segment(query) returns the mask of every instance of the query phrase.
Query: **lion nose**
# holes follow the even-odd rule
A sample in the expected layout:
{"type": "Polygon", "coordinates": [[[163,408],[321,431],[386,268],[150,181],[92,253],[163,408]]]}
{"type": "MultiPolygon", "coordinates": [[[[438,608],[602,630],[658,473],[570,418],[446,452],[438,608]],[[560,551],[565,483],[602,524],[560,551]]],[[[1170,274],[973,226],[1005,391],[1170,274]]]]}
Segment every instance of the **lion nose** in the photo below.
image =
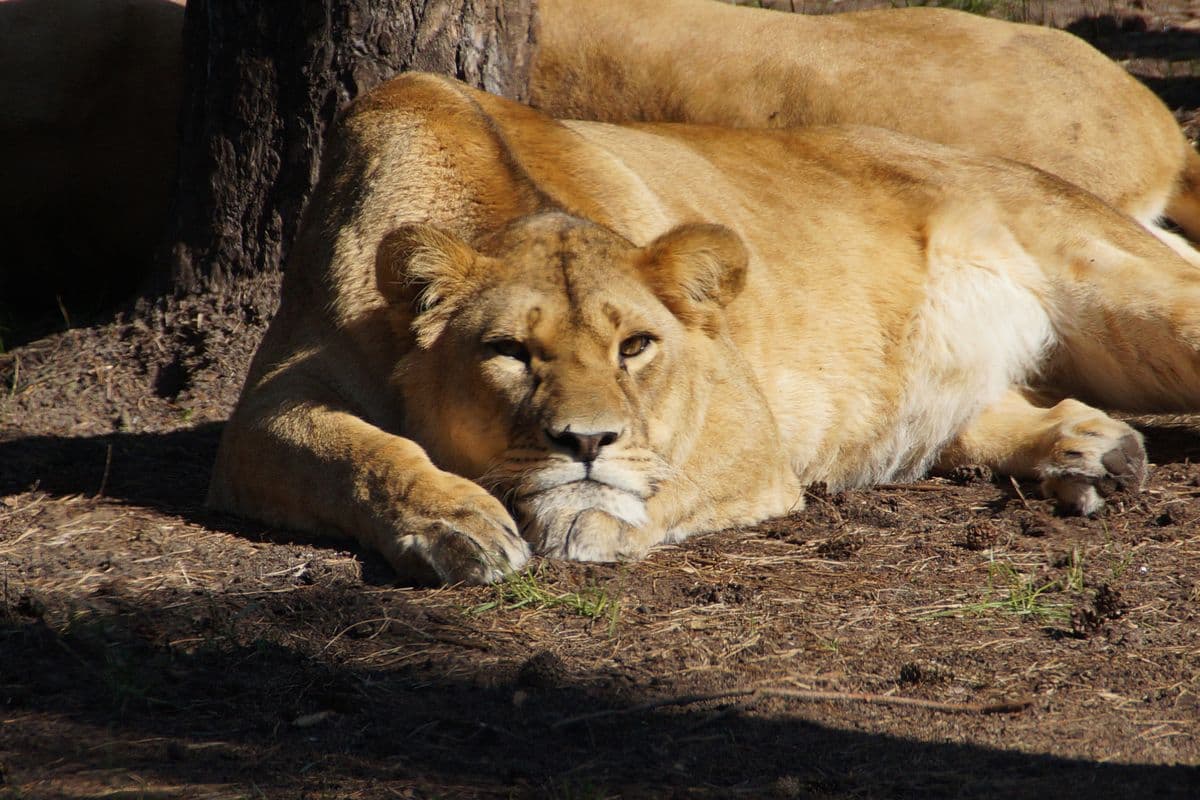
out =
{"type": "Polygon", "coordinates": [[[595,433],[578,433],[568,429],[558,433],[548,430],[546,432],[549,439],[573,455],[577,460],[587,463],[595,461],[601,449],[617,440],[619,433],[610,431],[595,433]]]}

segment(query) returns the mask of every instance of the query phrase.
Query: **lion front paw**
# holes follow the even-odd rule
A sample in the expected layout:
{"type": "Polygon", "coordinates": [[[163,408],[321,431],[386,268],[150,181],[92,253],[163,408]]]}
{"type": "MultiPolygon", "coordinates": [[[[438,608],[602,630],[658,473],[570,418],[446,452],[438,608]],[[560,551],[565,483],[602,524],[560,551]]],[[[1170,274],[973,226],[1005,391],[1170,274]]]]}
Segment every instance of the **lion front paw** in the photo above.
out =
{"type": "Polygon", "coordinates": [[[461,583],[481,584],[494,582],[523,567],[531,555],[527,543],[519,536],[515,523],[499,501],[490,495],[477,493],[444,501],[441,508],[427,510],[419,520],[409,519],[404,526],[410,531],[381,548],[385,556],[399,574],[425,578],[442,584],[461,583]]]}
{"type": "Polygon", "coordinates": [[[611,562],[637,560],[644,556],[650,545],[642,531],[606,513],[596,510],[584,510],[562,524],[549,529],[539,545],[539,552],[548,557],[578,561],[611,562]]]}
{"type": "Polygon", "coordinates": [[[1141,490],[1149,467],[1141,434],[1126,424],[1111,418],[1101,412],[1088,408],[1089,413],[1062,423],[1047,459],[1037,467],[1042,480],[1042,491],[1048,497],[1055,498],[1067,511],[1091,516],[1104,506],[1104,497],[1118,490],[1141,490]]]}

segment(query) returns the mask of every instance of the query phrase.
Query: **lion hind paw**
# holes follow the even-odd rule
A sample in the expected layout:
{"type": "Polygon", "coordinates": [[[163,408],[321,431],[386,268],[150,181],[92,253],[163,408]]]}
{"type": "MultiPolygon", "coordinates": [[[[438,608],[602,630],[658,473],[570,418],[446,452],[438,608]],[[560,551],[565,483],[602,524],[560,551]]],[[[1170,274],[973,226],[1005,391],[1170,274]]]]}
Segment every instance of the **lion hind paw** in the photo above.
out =
{"type": "Polygon", "coordinates": [[[1103,417],[1074,426],[1058,439],[1050,457],[1038,470],[1043,477],[1042,490],[1045,496],[1056,499],[1064,511],[1089,516],[1104,508],[1106,496],[1122,490],[1139,491],[1144,485],[1149,466],[1141,435],[1124,423],[1103,417]]]}

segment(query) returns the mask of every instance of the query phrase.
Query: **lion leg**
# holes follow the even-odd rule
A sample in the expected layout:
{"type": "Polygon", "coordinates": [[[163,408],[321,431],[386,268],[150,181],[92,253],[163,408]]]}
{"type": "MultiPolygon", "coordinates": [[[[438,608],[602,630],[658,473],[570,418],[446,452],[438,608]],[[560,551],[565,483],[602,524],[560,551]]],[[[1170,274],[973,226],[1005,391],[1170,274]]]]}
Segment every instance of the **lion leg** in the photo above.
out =
{"type": "Polygon", "coordinates": [[[295,404],[288,408],[239,409],[224,433],[207,502],[211,507],[285,526],[321,533],[338,532],[381,554],[402,577],[443,582],[489,583],[524,565],[530,552],[503,505],[476,483],[437,468],[417,443],[388,433],[347,412],[315,404],[295,404]]]}
{"type": "Polygon", "coordinates": [[[1014,477],[1040,480],[1043,494],[1056,500],[1065,510],[1086,515],[1094,514],[1104,506],[1103,496],[1118,488],[1142,489],[1147,471],[1147,459],[1141,435],[1128,425],[1078,401],[1066,399],[1048,409],[1035,406],[1018,391],[1010,390],[1000,400],[983,410],[943,451],[938,465],[941,470],[969,464],[982,464],[1014,477]]]}
{"type": "Polygon", "coordinates": [[[1200,410],[1200,271],[1195,264],[1106,211],[1102,217],[1092,209],[1075,217],[1091,226],[1088,238],[1072,243],[1055,239],[1056,252],[1043,251],[1039,259],[1048,282],[1042,289],[1055,329],[1055,346],[1034,387],[1059,397],[1077,397],[1106,408],[1153,412],[1200,410]]]}

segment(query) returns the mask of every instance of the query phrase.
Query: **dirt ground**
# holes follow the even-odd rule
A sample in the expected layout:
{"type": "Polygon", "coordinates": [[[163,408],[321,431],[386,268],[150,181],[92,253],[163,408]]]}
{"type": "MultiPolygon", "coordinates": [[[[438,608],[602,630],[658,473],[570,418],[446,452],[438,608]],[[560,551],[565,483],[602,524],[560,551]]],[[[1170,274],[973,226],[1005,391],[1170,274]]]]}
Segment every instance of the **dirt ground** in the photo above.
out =
{"type": "MultiPolygon", "coordinates": [[[[276,285],[267,279],[225,295],[164,304],[153,313],[120,315],[40,339],[0,357],[0,798],[239,798],[632,797],[937,798],[984,797],[1197,798],[1200,787],[1200,418],[1141,418],[1155,469],[1145,494],[1117,498],[1099,519],[1057,518],[1035,489],[973,470],[920,483],[829,495],[815,487],[805,513],[757,527],[705,536],[627,566],[545,562],[500,587],[428,589],[398,586],[384,563],[343,543],[245,523],[202,508],[209,465],[249,357],[273,310],[276,285]]],[[[1200,2],[1074,4],[1090,17],[1053,20],[1093,37],[1161,93],[1190,126],[1200,105],[1200,2]]]]}

